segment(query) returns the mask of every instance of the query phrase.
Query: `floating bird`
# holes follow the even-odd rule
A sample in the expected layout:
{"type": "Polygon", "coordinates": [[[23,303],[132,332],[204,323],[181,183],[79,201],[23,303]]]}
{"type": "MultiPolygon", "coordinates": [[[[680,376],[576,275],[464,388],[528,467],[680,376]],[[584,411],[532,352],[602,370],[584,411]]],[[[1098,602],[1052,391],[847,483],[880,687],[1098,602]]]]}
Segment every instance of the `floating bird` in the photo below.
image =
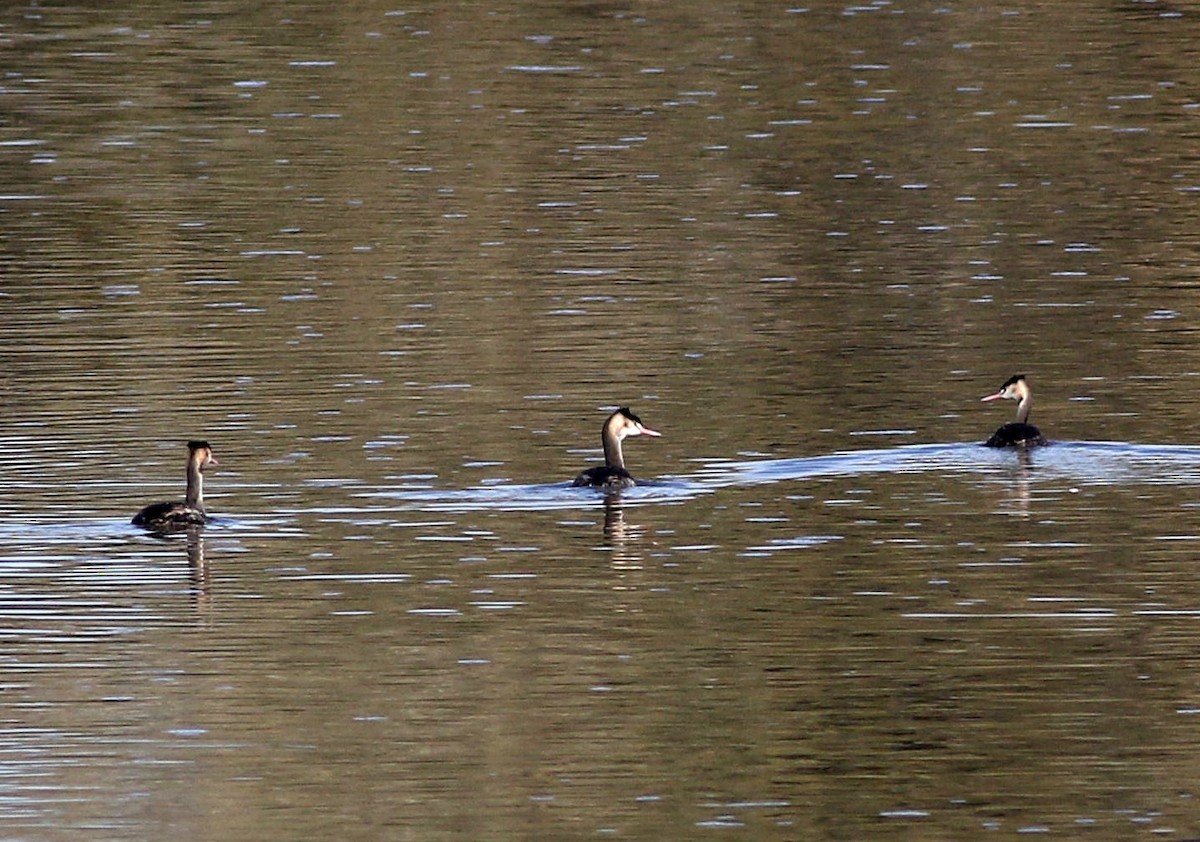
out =
{"type": "Polygon", "coordinates": [[[573,485],[577,487],[589,487],[613,490],[631,487],[637,484],[625,467],[622,451],[622,442],[626,437],[641,435],[659,437],[661,434],[645,426],[640,419],[627,407],[621,407],[607,418],[603,425],[601,435],[606,465],[583,470],[575,479],[573,485]]]}
{"type": "Polygon", "coordinates": [[[1018,401],[1015,421],[1002,425],[984,444],[990,447],[1031,447],[1048,444],[1036,426],[1028,423],[1031,406],[1031,391],[1023,374],[1016,374],[1003,383],[998,392],[982,398],[984,402],[1002,399],[1009,399],[1018,401]]]}
{"type": "Polygon", "coordinates": [[[132,524],[156,531],[167,531],[205,523],[209,520],[203,501],[203,471],[207,465],[218,464],[208,442],[192,440],[187,443],[188,449],[186,498],[184,502],[163,502],[151,504],[142,509],[132,520],[132,524]]]}

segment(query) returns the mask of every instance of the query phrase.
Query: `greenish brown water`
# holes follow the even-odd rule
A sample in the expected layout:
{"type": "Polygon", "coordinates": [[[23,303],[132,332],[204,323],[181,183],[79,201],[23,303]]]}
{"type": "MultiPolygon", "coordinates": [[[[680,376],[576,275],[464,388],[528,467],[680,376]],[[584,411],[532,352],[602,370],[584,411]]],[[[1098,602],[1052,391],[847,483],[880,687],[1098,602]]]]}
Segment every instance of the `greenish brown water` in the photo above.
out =
{"type": "Polygon", "coordinates": [[[0,438],[0,830],[15,839],[561,839],[585,837],[798,839],[1200,836],[1193,760],[1200,746],[1200,700],[1193,676],[1200,635],[1197,283],[1196,42],[1190,11],[1165,5],[970,7],[916,3],[797,7],[767,4],[266,4],[15,5],[0,13],[0,379],[5,413],[0,438]],[[207,475],[206,499],[217,520],[197,535],[158,541],[127,524],[144,503],[182,494],[184,440],[209,439],[221,464],[207,475]],[[628,467],[645,483],[616,501],[565,484],[597,459],[604,412],[627,403],[664,437],[626,441],[628,467]],[[1032,418],[1056,444],[1025,459],[976,447],[1013,409],[978,401],[1016,371],[1028,373],[1038,399],[1032,418]]]}

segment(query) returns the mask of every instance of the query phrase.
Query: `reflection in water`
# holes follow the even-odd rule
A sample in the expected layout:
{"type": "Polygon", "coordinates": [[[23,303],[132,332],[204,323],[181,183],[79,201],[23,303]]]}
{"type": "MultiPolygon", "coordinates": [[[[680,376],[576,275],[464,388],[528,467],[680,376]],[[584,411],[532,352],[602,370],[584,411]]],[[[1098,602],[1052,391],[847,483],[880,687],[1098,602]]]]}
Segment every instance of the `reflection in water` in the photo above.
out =
{"type": "Polygon", "coordinates": [[[1028,449],[1021,448],[1017,455],[1018,466],[1015,473],[1015,481],[1013,491],[1013,499],[1019,512],[1024,516],[1028,517],[1030,513],[1030,505],[1031,493],[1030,489],[1034,467],[1034,457],[1028,449]]]}
{"type": "Polygon", "coordinates": [[[643,550],[641,546],[644,536],[644,527],[629,522],[626,517],[626,512],[621,492],[604,495],[604,520],[603,533],[606,546],[610,554],[612,567],[617,570],[641,570],[643,562],[643,550]]]}
{"type": "Polygon", "coordinates": [[[1004,511],[1015,516],[1026,517],[1030,516],[1031,489],[1035,468],[1035,461],[1032,452],[1025,448],[1018,448],[1011,451],[1015,458],[1008,475],[1009,481],[998,483],[998,487],[1003,490],[1002,505],[1004,511]]]}
{"type": "Polygon", "coordinates": [[[192,525],[187,530],[186,538],[187,556],[192,586],[192,593],[199,617],[204,618],[211,616],[212,606],[211,579],[207,560],[205,554],[205,546],[202,526],[192,525]]]}

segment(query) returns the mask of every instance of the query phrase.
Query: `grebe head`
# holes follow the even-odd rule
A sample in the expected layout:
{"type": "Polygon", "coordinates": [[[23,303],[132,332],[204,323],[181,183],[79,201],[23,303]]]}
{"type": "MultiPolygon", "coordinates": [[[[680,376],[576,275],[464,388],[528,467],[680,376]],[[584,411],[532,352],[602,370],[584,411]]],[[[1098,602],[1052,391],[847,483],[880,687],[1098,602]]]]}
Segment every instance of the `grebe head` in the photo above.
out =
{"type": "Polygon", "coordinates": [[[197,464],[201,471],[209,464],[219,464],[217,460],[214,456],[211,447],[207,441],[199,440],[192,440],[187,443],[189,451],[189,460],[197,464]]]}
{"type": "Polygon", "coordinates": [[[621,407],[610,416],[605,426],[605,431],[613,435],[620,441],[629,436],[645,435],[653,437],[661,437],[660,433],[645,426],[639,417],[632,412],[629,407],[621,407]]]}
{"type": "Polygon", "coordinates": [[[997,393],[984,397],[981,401],[990,401],[1000,399],[1010,399],[1018,401],[1016,412],[1016,423],[1027,423],[1032,404],[1031,393],[1023,374],[1018,374],[1013,376],[1003,384],[997,393]]]}
{"type": "Polygon", "coordinates": [[[980,399],[984,402],[1000,399],[1010,399],[1020,401],[1026,401],[1030,395],[1030,391],[1023,374],[1016,374],[1003,383],[999,391],[980,399]]]}

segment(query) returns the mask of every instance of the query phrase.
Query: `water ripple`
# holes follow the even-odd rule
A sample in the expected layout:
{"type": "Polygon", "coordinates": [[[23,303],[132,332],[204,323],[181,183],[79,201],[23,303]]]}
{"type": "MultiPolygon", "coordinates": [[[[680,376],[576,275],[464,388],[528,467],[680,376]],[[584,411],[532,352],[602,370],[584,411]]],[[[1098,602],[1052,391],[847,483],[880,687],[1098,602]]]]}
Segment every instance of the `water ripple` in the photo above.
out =
{"type": "MultiPolygon", "coordinates": [[[[974,443],[910,445],[798,458],[708,461],[694,473],[647,481],[609,497],[592,489],[570,487],[566,484],[502,485],[455,490],[375,488],[355,495],[371,501],[395,501],[395,510],[439,512],[587,509],[616,496],[625,505],[680,503],[723,488],[809,480],[837,476],[862,476],[884,473],[934,473],[1008,481],[1016,470],[1031,483],[1071,481],[1080,485],[1155,484],[1200,485],[1200,446],[1164,445],[1138,445],[1116,442],[1061,442],[1026,452],[986,448],[974,443]]],[[[352,508],[343,511],[361,513],[362,509],[352,508]]],[[[392,506],[371,510],[388,512],[392,506]]]]}

